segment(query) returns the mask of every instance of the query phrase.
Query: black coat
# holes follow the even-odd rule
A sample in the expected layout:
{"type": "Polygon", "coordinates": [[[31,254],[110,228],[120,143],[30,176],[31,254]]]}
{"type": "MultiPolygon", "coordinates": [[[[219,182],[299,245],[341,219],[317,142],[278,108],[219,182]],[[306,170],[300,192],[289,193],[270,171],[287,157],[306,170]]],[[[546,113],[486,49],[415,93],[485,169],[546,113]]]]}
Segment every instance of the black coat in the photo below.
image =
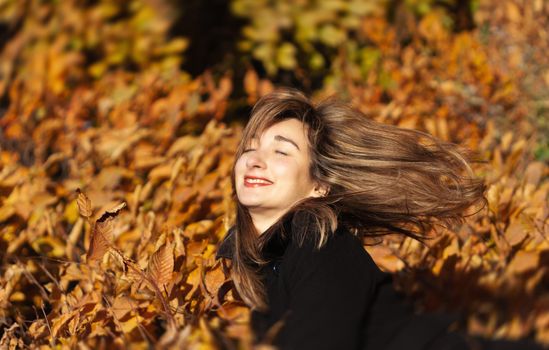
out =
{"type": "MultiPolygon", "coordinates": [[[[252,312],[252,326],[258,341],[272,342],[282,349],[335,349],[416,350],[469,349],[469,340],[455,333],[448,332],[447,328],[455,319],[447,315],[417,315],[393,289],[391,276],[380,271],[370,256],[364,249],[359,239],[344,229],[338,229],[320,250],[315,247],[315,236],[311,235],[301,243],[291,234],[283,238],[275,234],[262,253],[271,262],[260,270],[267,290],[269,312],[252,312]]],[[[234,242],[234,233],[232,229],[219,247],[218,257],[231,258],[234,242]]],[[[486,349],[501,347],[482,346],[486,349]]]]}

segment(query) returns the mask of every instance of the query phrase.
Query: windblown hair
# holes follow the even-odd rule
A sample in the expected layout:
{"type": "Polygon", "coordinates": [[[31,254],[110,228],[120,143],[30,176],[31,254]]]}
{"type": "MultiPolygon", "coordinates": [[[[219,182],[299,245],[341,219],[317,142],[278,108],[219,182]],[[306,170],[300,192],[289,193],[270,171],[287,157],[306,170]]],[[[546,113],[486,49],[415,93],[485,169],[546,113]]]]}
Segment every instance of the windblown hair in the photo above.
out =
{"type": "Polygon", "coordinates": [[[298,119],[306,125],[310,156],[310,172],[312,180],[329,188],[327,195],[319,198],[306,198],[295,205],[280,220],[260,236],[254,226],[247,208],[240,204],[236,198],[234,168],[232,173],[233,195],[237,205],[232,276],[237,290],[247,304],[261,310],[267,309],[265,291],[258,274],[258,269],[267,262],[261,257],[261,250],[278,230],[286,217],[296,212],[304,212],[314,219],[307,222],[314,227],[300,227],[294,238],[303,239],[303,235],[314,234],[318,247],[322,246],[339,225],[358,235],[369,236],[396,233],[419,239],[425,238],[434,222],[449,226],[462,220],[462,214],[468,208],[483,201],[485,187],[482,181],[474,177],[466,156],[456,145],[443,142],[426,133],[378,123],[370,119],[359,111],[333,98],[315,104],[299,91],[291,89],[282,89],[266,95],[257,102],[253,109],[236,154],[237,161],[252,138],[278,122],[293,118],[298,119]]]}

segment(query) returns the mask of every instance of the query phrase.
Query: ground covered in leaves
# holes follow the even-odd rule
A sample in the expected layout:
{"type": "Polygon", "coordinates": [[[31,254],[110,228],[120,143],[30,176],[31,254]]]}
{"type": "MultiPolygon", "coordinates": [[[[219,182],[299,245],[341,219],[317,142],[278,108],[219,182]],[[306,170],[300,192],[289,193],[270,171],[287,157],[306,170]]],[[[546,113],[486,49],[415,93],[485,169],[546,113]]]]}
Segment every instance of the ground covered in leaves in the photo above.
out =
{"type": "Polygon", "coordinates": [[[196,38],[175,35],[169,31],[176,18],[171,4],[162,0],[74,2],[0,0],[0,206],[0,348],[44,347],[79,348],[246,348],[250,347],[249,311],[234,292],[226,266],[215,259],[216,246],[232,223],[233,206],[229,175],[246,114],[259,96],[288,81],[320,98],[336,93],[378,121],[426,131],[474,150],[481,160],[473,168],[487,183],[487,206],[458,226],[439,230],[426,244],[391,237],[367,249],[382,268],[395,273],[395,283],[419,309],[455,311],[464,316],[460,328],[489,337],[530,337],[549,345],[549,183],[548,179],[549,43],[549,4],[542,0],[467,1],[465,13],[459,1],[416,1],[388,2],[379,0],[318,2],[315,7],[288,0],[275,2],[231,0],[230,15],[244,20],[234,55],[194,77],[183,70],[188,48],[196,38]]]}

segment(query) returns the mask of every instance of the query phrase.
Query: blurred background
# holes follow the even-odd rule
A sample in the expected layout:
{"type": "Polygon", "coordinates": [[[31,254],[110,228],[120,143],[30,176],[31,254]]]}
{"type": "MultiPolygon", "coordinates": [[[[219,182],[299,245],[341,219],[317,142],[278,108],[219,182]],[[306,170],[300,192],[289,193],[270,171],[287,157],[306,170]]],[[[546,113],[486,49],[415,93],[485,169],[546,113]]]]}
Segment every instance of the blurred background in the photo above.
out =
{"type": "Polygon", "coordinates": [[[479,159],[473,170],[486,181],[488,205],[459,226],[439,230],[426,244],[389,237],[382,244],[366,247],[382,269],[394,273],[396,285],[419,310],[453,312],[461,315],[457,328],[492,338],[528,337],[549,345],[549,166],[549,1],[545,0],[131,0],[0,0],[0,330],[0,347],[121,348],[178,347],[208,349],[250,348],[249,312],[234,291],[225,266],[215,259],[216,246],[232,222],[230,175],[234,152],[252,105],[261,96],[279,86],[293,86],[318,99],[336,94],[379,122],[422,130],[477,152],[479,159]],[[113,218],[98,264],[90,264],[89,248],[97,238],[95,219],[121,201],[128,205],[113,218]],[[80,211],[76,189],[81,189],[90,200],[91,217],[80,211]]]}

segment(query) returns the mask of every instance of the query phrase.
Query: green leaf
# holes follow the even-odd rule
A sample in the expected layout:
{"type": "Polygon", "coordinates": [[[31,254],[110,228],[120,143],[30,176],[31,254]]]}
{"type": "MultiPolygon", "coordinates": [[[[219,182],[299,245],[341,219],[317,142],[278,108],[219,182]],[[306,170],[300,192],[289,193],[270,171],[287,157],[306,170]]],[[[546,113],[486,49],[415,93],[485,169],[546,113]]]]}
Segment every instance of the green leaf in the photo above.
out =
{"type": "Polygon", "coordinates": [[[331,24],[329,24],[322,27],[319,34],[320,41],[328,46],[333,47],[337,47],[346,40],[346,33],[342,29],[338,28],[331,24]]]}
{"type": "Polygon", "coordinates": [[[284,42],[279,48],[277,52],[277,60],[279,67],[288,70],[294,69],[298,65],[295,57],[296,51],[295,46],[288,42],[284,42]]]}

